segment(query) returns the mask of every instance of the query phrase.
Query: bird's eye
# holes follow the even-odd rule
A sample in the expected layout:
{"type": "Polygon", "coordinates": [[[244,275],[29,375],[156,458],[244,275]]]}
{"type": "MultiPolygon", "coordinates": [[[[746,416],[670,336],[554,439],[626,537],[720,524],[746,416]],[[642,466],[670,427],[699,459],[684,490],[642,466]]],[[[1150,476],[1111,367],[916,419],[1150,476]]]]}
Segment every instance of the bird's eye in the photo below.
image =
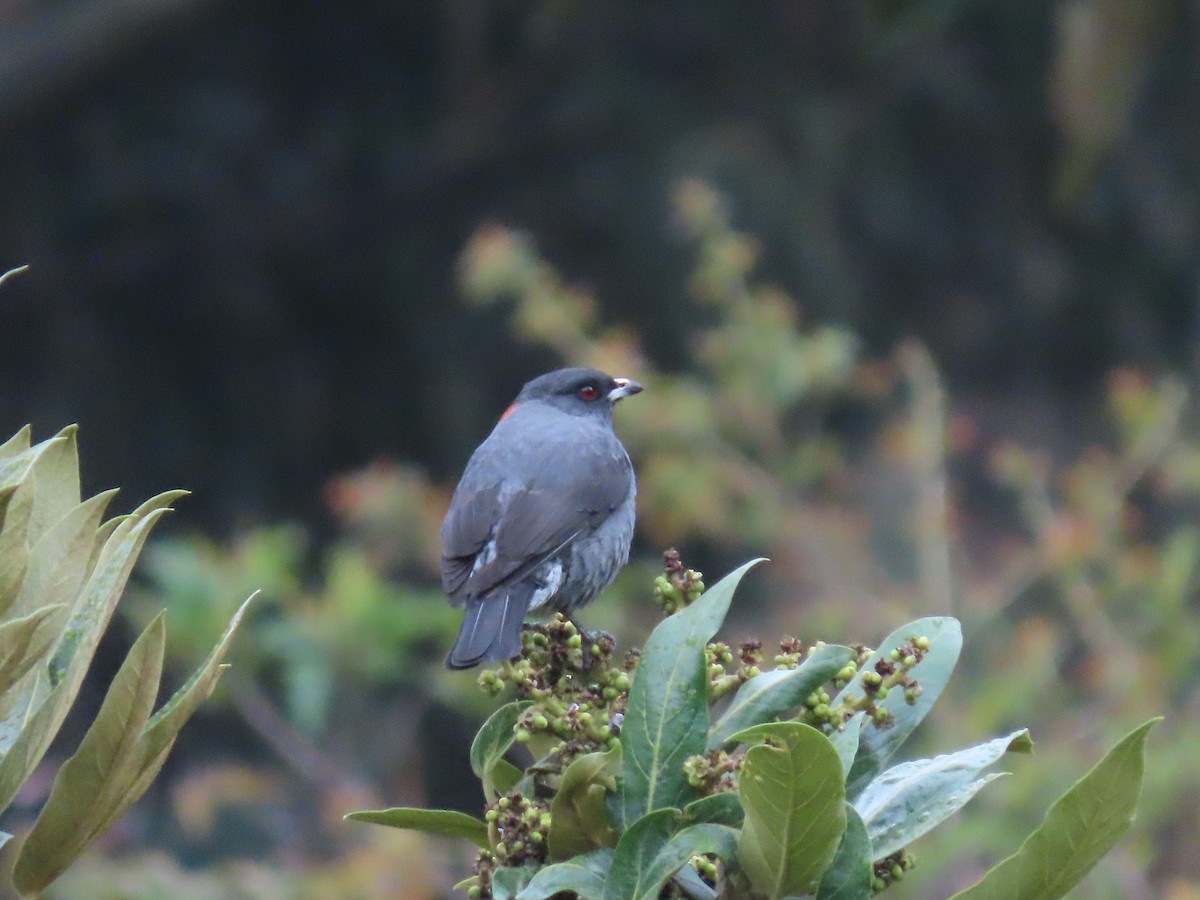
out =
{"type": "Polygon", "coordinates": [[[579,389],[579,396],[585,400],[594,400],[598,394],[597,388],[593,385],[585,385],[579,389]]]}

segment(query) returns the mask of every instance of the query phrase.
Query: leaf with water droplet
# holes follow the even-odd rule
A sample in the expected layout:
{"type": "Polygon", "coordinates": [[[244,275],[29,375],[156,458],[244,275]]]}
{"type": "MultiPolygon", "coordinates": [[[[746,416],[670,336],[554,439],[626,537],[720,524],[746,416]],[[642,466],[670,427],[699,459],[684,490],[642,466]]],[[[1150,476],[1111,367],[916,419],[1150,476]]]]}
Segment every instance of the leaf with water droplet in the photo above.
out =
{"type": "Polygon", "coordinates": [[[999,760],[1005,753],[1024,750],[1028,745],[1028,732],[1024,730],[948,755],[902,763],[884,772],[871,782],[852,803],[862,817],[871,840],[873,856],[877,861],[904,847],[939,824],[967,803],[984,785],[998,777],[1000,773],[977,777],[981,771],[999,760]]]}

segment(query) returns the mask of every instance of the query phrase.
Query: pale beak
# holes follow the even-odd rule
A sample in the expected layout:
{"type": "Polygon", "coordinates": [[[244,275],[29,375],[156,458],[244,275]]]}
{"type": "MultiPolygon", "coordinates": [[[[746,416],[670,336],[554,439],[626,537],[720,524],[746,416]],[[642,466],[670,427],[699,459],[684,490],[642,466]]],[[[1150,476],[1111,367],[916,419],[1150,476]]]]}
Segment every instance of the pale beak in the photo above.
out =
{"type": "Polygon", "coordinates": [[[608,400],[614,403],[621,398],[641,392],[643,389],[642,385],[630,379],[616,376],[613,380],[616,386],[608,393],[608,400]]]}

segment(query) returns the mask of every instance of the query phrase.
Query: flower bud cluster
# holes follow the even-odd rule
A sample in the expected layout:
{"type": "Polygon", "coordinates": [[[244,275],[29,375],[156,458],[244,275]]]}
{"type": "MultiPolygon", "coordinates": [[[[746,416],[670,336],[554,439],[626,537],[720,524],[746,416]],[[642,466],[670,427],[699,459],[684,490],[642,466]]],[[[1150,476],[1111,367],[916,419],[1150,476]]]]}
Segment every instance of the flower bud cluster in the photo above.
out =
{"type": "Polygon", "coordinates": [[[506,683],[512,683],[521,699],[542,700],[552,696],[566,699],[600,681],[600,690],[609,687],[620,690],[615,683],[615,676],[623,673],[610,667],[616,644],[611,635],[601,632],[588,635],[562,613],[558,613],[546,623],[525,626],[522,632],[522,649],[518,659],[506,662],[496,669],[482,671],[477,680],[479,688],[491,696],[497,696],[503,691],[506,683]]]}
{"type": "Polygon", "coordinates": [[[875,895],[903,878],[904,874],[915,866],[915,859],[906,849],[902,849],[874,863],[872,869],[871,890],[875,895]]]}
{"type": "Polygon", "coordinates": [[[686,569],[677,550],[671,549],[664,553],[664,572],[656,578],[654,586],[654,598],[663,610],[665,615],[670,615],[686,607],[700,597],[705,588],[701,573],[691,569],[686,569]]]}
{"type": "Polygon", "coordinates": [[[780,652],[773,659],[776,668],[791,669],[798,667],[804,656],[805,650],[803,643],[798,639],[786,635],[780,642],[780,652]]]}
{"type": "Polygon", "coordinates": [[[731,753],[718,749],[712,749],[703,754],[699,754],[688,757],[683,764],[684,771],[687,776],[689,785],[703,796],[737,790],[737,777],[743,761],[743,753],[731,753]]]}
{"type": "Polygon", "coordinates": [[[530,861],[541,864],[547,857],[547,841],[551,820],[549,804],[540,800],[528,798],[517,792],[512,792],[499,798],[485,807],[485,820],[493,837],[491,854],[497,866],[518,866],[530,861]]]}
{"type": "MultiPolygon", "coordinates": [[[[863,696],[847,700],[839,713],[844,720],[860,710],[865,710],[875,725],[881,728],[890,727],[894,721],[893,716],[881,702],[889,697],[894,690],[902,690],[906,704],[914,705],[922,694],[922,685],[908,674],[924,657],[930,646],[930,640],[924,635],[912,638],[881,656],[872,668],[862,671],[859,680],[864,692],[863,696]]],[[[860,652],[859,668],[866,661],[860,652]]],[[[837,674],[839,680],[842,676],[845,670],[837,674]]]]}

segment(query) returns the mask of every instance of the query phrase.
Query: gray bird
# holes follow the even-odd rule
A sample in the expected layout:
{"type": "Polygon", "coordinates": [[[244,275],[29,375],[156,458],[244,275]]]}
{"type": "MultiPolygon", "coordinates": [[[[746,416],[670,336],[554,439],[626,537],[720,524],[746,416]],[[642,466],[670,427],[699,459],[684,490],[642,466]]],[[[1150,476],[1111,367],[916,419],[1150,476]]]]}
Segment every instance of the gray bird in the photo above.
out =
{"type": "Polygon", "coordinates": [[[634,527],[636,483],[628,453],[612,429],[612,408],[617,400],[643,390],[637,382],[585,368],[565,368],[542,375],[526,384],[485,441],[474,452],[455,491],[441,531],[443,585],[452,606],[465,608],[462,626],[444,664],[451,669],[469,668],[481,662],[514,658],[521,649],[521,625],[531,610],[570,612],[595,599],[626,562],[634,527]]]}

